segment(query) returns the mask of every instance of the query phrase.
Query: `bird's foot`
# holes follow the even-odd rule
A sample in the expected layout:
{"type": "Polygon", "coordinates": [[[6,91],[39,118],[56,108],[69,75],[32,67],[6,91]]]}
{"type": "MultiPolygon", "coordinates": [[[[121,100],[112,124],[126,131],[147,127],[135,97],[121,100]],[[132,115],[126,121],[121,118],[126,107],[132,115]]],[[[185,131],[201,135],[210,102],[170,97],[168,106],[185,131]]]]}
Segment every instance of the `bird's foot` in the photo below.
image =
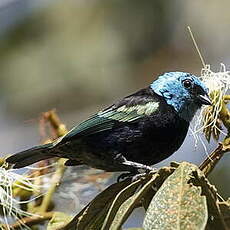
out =
{"type": "MultiPolygon", "coordinates": [[[[139,180],[140,178],[146,176],[146,174],[147,174],[151,171],[146,171],[142,173],[135,172],[123,173],[117,178],[117,182],[120,182],[126,179],[131,179],[132,182],[139,180]]],[[[156,171],[152,169],[151,172],[156,171]]]]}
{"type": "Polygon", "coordinates": [[[143,166],[140,170],[140,168],[135,170],[135,171],[130,172],[126,173],[122,173],[117,179],[117,182],[119,182],[126,179],[130,178],[132,182],[133,182],[140,179],[142,177],[151,172],[153,172],[153,173],[157,171],[157,169],[149,166],[143,167],[146,165],[141,165],[143,166]]]}
{"type": "Polygon", "coordinates": [[[126,179],[131,179],[132,181],[133,176],[134,178],[136,174],[133,172],[129,172],[127,173],[122,173],[122,174],[118,176],[117,181],[118,183],[126,179]]]}
{"type": "Polygon", "coordinates": [[[118,178],[117,181],[119,182],[125,179],[130,178],[131,178],[132,181],[138,180],[139,178],[148,173],[151,171],[156,171],[156,168],[139,163],[131,161],[128,161],[122,154],[118,154],[115,159],[117,163],[121,164],[122,166],[126,166],[124,167],[128,169],[126,170],[131,172],[121,174],[118,178]]]}
{"type": "Polygon", "coordinates": [[[117,179],[117,181],[118,183],[126,179],[130,179],[132,183],[133,182],[139,180],[140,178],[146,175],[146,173],[138,173],[131,172],[127,173],[122,173],[117,179]]]}

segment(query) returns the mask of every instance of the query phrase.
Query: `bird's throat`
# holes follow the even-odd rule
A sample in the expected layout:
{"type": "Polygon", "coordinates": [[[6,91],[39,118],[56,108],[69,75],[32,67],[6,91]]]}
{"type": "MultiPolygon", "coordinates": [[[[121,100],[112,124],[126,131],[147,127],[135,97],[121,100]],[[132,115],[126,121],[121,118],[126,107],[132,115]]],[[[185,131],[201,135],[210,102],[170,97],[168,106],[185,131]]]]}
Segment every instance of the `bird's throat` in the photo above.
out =
{"type": "Polygon", "coordinates": [[[199,106],[197,104],[191,103],[190,104],[186,103],[182,106],[181,107],[178,111],[177,110],[179,116],[183,119],[189,122],[192,120],[196,113],[199,108],[199,106]]]}

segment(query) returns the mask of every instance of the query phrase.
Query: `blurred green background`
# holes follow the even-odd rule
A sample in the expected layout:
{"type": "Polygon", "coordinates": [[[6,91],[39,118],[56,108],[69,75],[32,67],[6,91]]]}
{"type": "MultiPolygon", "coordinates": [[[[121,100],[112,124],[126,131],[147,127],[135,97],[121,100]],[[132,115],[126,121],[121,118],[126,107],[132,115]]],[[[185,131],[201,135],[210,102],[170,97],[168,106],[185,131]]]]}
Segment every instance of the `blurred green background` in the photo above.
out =
{"type": "MultiPolygon", "coordinates": [[[[220,2],[213,0],[195,1],[135,0],[49,0],[0,0],[0,121],[1,129],[0,138],[2,154],[10,154],[38,143],[40,139],[38,131],[37,119],[40,113],[51,109],[56,108],[63,121],[70,127],[84,119],[91,114],[118,99],[148,85],[157,75],[167,71],[186,71],[199,75],[202,66],[188,33],[187,26],[191,27],[207,64],[211,64],[214,70],[218,70],[221,61],[228,66],[230,58],[228,49],[230,41],[230,16],[229,12],[230,2],[226,0],[220,2]]],[[[181,149],[169,159],[160,165],[164,165],[173,160],[181,161],[185,160],[199,164],[205,156],[204,150],[200,144],[195,150],[193,137],[189,134],[181,149]]],[[[228,153],[212,174],[211,180],[225,197],[230,194],[230,186],[224,182],[230,178],[229,169],[230,158],[228,153]]],[[[213,143],[207,147],[210,152],[217,143],[213,143]]]]}

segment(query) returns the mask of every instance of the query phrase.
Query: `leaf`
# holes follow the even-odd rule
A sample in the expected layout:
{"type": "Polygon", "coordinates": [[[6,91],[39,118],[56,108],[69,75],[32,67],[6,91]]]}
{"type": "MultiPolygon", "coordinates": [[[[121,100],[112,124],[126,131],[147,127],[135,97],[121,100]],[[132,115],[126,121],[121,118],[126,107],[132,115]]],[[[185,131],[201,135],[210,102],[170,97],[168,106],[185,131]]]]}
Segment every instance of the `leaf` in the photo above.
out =
{"type": "Polygon", "coordinates": [[[55,212],[52,218],[49,222],[47,228],[47,230],[57,230],[61,228],[68,223],[71,219],[72,218],[68,215],[64,213],[60,212],[55,212]]]}
{"type": "Polygon", "coordinates": [[[152,199],[153,199],[153,195],[155,195],[155,193],[147,193],[143,198],[141,202],[142,202],[142,205],[145,211],[147,211],[148,208],[150,204],[152,199]]]}
{"type": "Polygon", "coordinates": [[[124,229],[127,230],[145,230],[142,228],[127,228],[129,229],[124,229]]]}
{"type": "MultiPolygon", "coordinates": [[[[164,167],[156,172],[150,173],[145,175],[135,182],[131,182],[130,180],[126,180],[122,182],[114,184],[109,187],[101,193],[92,201],[79,213],[75,216],[69,224],[61,230],[96,230],[102,229],[103,221],[108,227],[107,223],[112,223],[113,220],[120,206],[130,197],[134,194],[138,187],[145,185],[154,175],[156,180],[154,182],[156,187],[159,188],[163,182],[175,169],[174,167],[164,167]]],[[[152,190],[151,198],[155,194],[155,190],[152,190]]],[[[146,196],[150,196],[147,193],[146,196]]]]}
{"type": "Polygon", "coordinates": [[[100,229],[101,226],[110,206],[112,202],[118,193],[123,189],[130,184],[130,180],[126,180],[119,183],[114,184],[110,186],[93,199],[81,212],[76,215],[68,225],[63,228],[63,230],[83,230],[90,229],[90,225],[92,225],[97,222],[101,222],[101,224],[98,224],[98,228],[93,229],[93,230],[100,229]]]}
{"type": "MultiPolygon", "coordinates": [[[[208,180],[201,171],[194,171],[193,174],[194,177],[190,181],[196,186],[200,186],[202,189],[202,194],[206,196],[207,203],[208,209],[208,217],[209,215],[208,221],[206,226],[206,230],[215,230],[213,229],[223,230],[230,229],[229,224],[230,226],[230,208],[227,201],[225,202],[220,202],[219,200],[220,196],[217,192],[217,190],[208,180]]],[[[222,197],[220,201],[223,201],[222,197]]]]}
{"type": "Polygon", "coordinates": [[[140,189],[140,190],[125,201],[119,208],[111,224],[107,224],[107,225],[109,228],[109,230],[119,230],[124,222],[126,221],[134,209],[135,208],[139,205],[138,204],[140,205],[140,201],[144,196],[147,192],[150,193],[154,194],[155,193],[152,188],[152,186],[156,177],[157,177],[157,174],[156,174],[141,188],[140,189]]]}
{"type": "Polygon", "coordinates": [[[115,199],[105,220],[103,225],[102,230],[120,230],[122,225],[127,219],[130,215],[133,209],[142,205],[142,200],[144,200],[145,196],[147,197],[151,196],[152,198],[156,192],[152,187],[160,187],[164,180],[174,171],[174,167],[164,167],[157,171],[153,171],[141,177],[141,181],[134,182],[131,184],[129,189],[126,188],[120,192],[115,199]],[[139,186],[138,191],[136,193],[135,183],[139,186]],[[133,192],[132,196],[130,192],[133,192]]]}
{"type": "MultiPolygon", "coordinates": [[[[229,199],[225,202],[221,202],[219,203],[220,211],[222,215],[221,215],[225,223],[226,229],[230,229],[230,201],[229,199]]],[[[220,229],[219,227],[218,230],[220,229]]]]}
{"type": "Polygon", "coordinates": [[[169,176],[157,192],[153,198],[147,211],[146,216],[144,220],[143,226],[145,230],[162,229],[178,230],[180,229],[201,230],[205,228],[207,222],[208,214],[207,210],[206,197],[201,195],[201,188],[188,183],[192,176],[192,172],[199,170],[196,166],[185,162],[182,162],[172,175],[169,176]]]}
{"type": "Polygon", "coordinates": [[[119,192],[116,197],[112,203],[107,215],[105,219],[102,227],[101,230],[106,230],[110,227],[113,220],[116,215],[119,208],[126,200],[134,194],[137,189],[141,184],[141,182],[142,181],[138,180],[132,183],[128,186],[119,192]]]}

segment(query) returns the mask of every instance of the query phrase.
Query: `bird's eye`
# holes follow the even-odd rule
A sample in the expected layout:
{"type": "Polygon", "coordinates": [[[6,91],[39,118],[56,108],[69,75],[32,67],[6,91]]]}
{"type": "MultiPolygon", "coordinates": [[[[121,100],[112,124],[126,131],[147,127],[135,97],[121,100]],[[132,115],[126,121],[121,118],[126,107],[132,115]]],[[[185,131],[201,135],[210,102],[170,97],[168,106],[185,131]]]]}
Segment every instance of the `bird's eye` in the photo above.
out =
{"type": "Polygon", "coordinates": [[[192,81],[188,79],[187,79],[183,81],[183,86],[186,88],[190,88],[192,85],[192,81]]]}

